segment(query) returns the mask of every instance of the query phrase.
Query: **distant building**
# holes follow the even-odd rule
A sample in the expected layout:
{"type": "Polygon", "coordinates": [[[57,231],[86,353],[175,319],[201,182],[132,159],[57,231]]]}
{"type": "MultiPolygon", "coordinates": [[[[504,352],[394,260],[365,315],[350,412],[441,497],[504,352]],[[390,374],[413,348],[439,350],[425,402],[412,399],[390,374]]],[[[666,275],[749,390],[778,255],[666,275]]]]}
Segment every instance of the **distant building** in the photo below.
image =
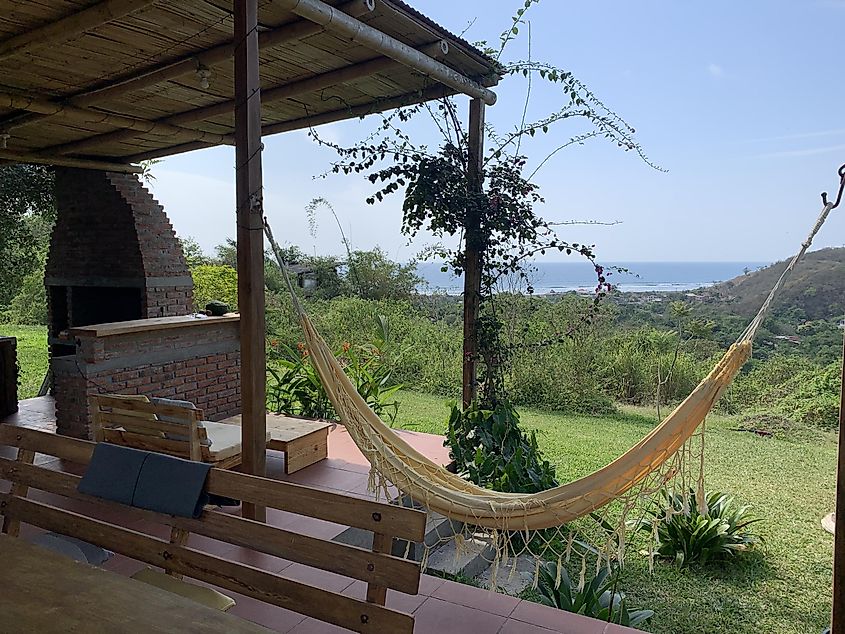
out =
{"type": "Polygon", "coordinates": [[[305,290],[312,290],[317,287],[318,280],[318,276],[316,271],[307,265],[294,263],[286,266],[288,272],[296,276],[297,282],[297,286],[305,290]]]}

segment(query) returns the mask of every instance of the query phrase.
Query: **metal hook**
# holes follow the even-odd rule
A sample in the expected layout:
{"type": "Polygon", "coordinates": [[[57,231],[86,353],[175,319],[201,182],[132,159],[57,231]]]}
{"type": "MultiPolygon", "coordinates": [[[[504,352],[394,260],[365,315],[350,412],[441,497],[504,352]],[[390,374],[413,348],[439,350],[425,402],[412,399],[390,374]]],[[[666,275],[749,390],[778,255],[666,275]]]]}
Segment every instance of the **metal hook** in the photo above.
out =
{"type": "MultiPolygon", "coordinates": [[[[840,183],[837,197],[835,203],[832,205],[831,210],[839,206],[842,200],[843,196],[843,191],[845,191],[845,163],[838,169],[838,173],[840,177],[840,183]]],[[[821,195],[824,206],[828,205],[828,193],[824,191],[821,195]]]]}

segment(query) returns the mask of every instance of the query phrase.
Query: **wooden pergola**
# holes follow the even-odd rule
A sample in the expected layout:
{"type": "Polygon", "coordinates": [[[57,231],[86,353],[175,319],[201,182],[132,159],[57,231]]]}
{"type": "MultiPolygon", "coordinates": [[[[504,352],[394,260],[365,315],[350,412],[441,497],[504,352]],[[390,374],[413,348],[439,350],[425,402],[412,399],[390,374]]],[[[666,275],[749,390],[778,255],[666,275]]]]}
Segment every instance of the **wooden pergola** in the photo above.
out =
{"type": "MultiPolygon", "coordinates": [[[[241,332],[244,471],[262,476],[265,471],[265,386],[264,253],[261,158],[263,136],[349,119],[459,93],[470,95],[470,138],[476,165],[481,165],[484,107],[497,99],[489,88],[499,81],[499,67],[492,59],[399,0],[184,0],[177,3],[153,0],[0,0],[0,161],[44,164],[124,172],[140,172],[137,162],[218,145],[236,146],[236,209],[241,332]]],[[[470,311],[477,305],[478,261],[470,252],[466,278],[470,311]]],[[[263,508],[250,505],[243,513],[264,520],[263,508]]],[[[474,319],[470,319],[466,345],[472,353],[474,319]]],[[[465,374],[465,395],[473,389],[472,375],[465,374]]],[[[471,237],[474,223],[470,218],[466,234],[471,237]]]]}

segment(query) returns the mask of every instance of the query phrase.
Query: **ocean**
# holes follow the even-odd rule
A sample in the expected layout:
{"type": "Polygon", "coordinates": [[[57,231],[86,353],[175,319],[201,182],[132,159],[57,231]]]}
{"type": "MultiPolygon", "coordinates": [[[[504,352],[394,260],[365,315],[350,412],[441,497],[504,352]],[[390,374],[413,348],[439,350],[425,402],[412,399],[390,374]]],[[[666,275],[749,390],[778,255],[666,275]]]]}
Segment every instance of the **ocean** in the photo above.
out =
{"type": "MultiPolygon", "coordinates": [[[[621,292],[659,292],[682,291],[705,287],[742,275],[746,270],[754,271],[771,263],[764,262],[611,262],[602,264],[607,267],[618,267],[627,269],[629,273],[613,272],[607,279],[621,292]]],[[[592,292],[596,285],[596,276],[590,263],[580,261],[538,262],[534,264],[536,269],[530,276],[535,294],[549,294],[573,291],[592,292]]],[[[428,284],[421,291],[460,294],[463,288],[462,280],[440,270],[440,265],[433,262],[420,262],[416,271],[428,284]]],[[[504,284],[504,290],[514,290],[504,284]]]]}

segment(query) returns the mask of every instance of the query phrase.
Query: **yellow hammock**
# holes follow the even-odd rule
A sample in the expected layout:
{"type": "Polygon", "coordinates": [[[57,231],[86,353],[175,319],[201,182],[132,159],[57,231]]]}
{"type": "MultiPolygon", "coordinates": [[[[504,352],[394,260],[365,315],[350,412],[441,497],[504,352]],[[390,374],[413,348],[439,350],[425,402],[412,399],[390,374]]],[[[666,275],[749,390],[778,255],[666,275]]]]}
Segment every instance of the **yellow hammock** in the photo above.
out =
{"type": "MultiPolygon", "coordinates": [[[[343,425],[372,466],[372,474],[428,509],[465,524],[485,529],[494,535],[498,532],[531,532],[561,526],[586,515],[627,494],[654,474],[679,452],[704,421],[708,413],[751,355],[751,342],[781,285],[809,247],[834,205],[827,202],[807,239],[781,275],[757,315],[738,340],[686,399],[643,439],[605,467],[580,479],[539,493],[523,494],[501,493],[478,487],[433,462],[412,447],[380,419],[368,406],[304,311],[289,280],[288,284],[305,337],[311,361],[343,425]]],[[[265,221],[265,231],[283,271],[285,267],[269,227],[265,221]]],[[[676,473],[673,467],[659,475],[659,487],[676,473]]]]}

